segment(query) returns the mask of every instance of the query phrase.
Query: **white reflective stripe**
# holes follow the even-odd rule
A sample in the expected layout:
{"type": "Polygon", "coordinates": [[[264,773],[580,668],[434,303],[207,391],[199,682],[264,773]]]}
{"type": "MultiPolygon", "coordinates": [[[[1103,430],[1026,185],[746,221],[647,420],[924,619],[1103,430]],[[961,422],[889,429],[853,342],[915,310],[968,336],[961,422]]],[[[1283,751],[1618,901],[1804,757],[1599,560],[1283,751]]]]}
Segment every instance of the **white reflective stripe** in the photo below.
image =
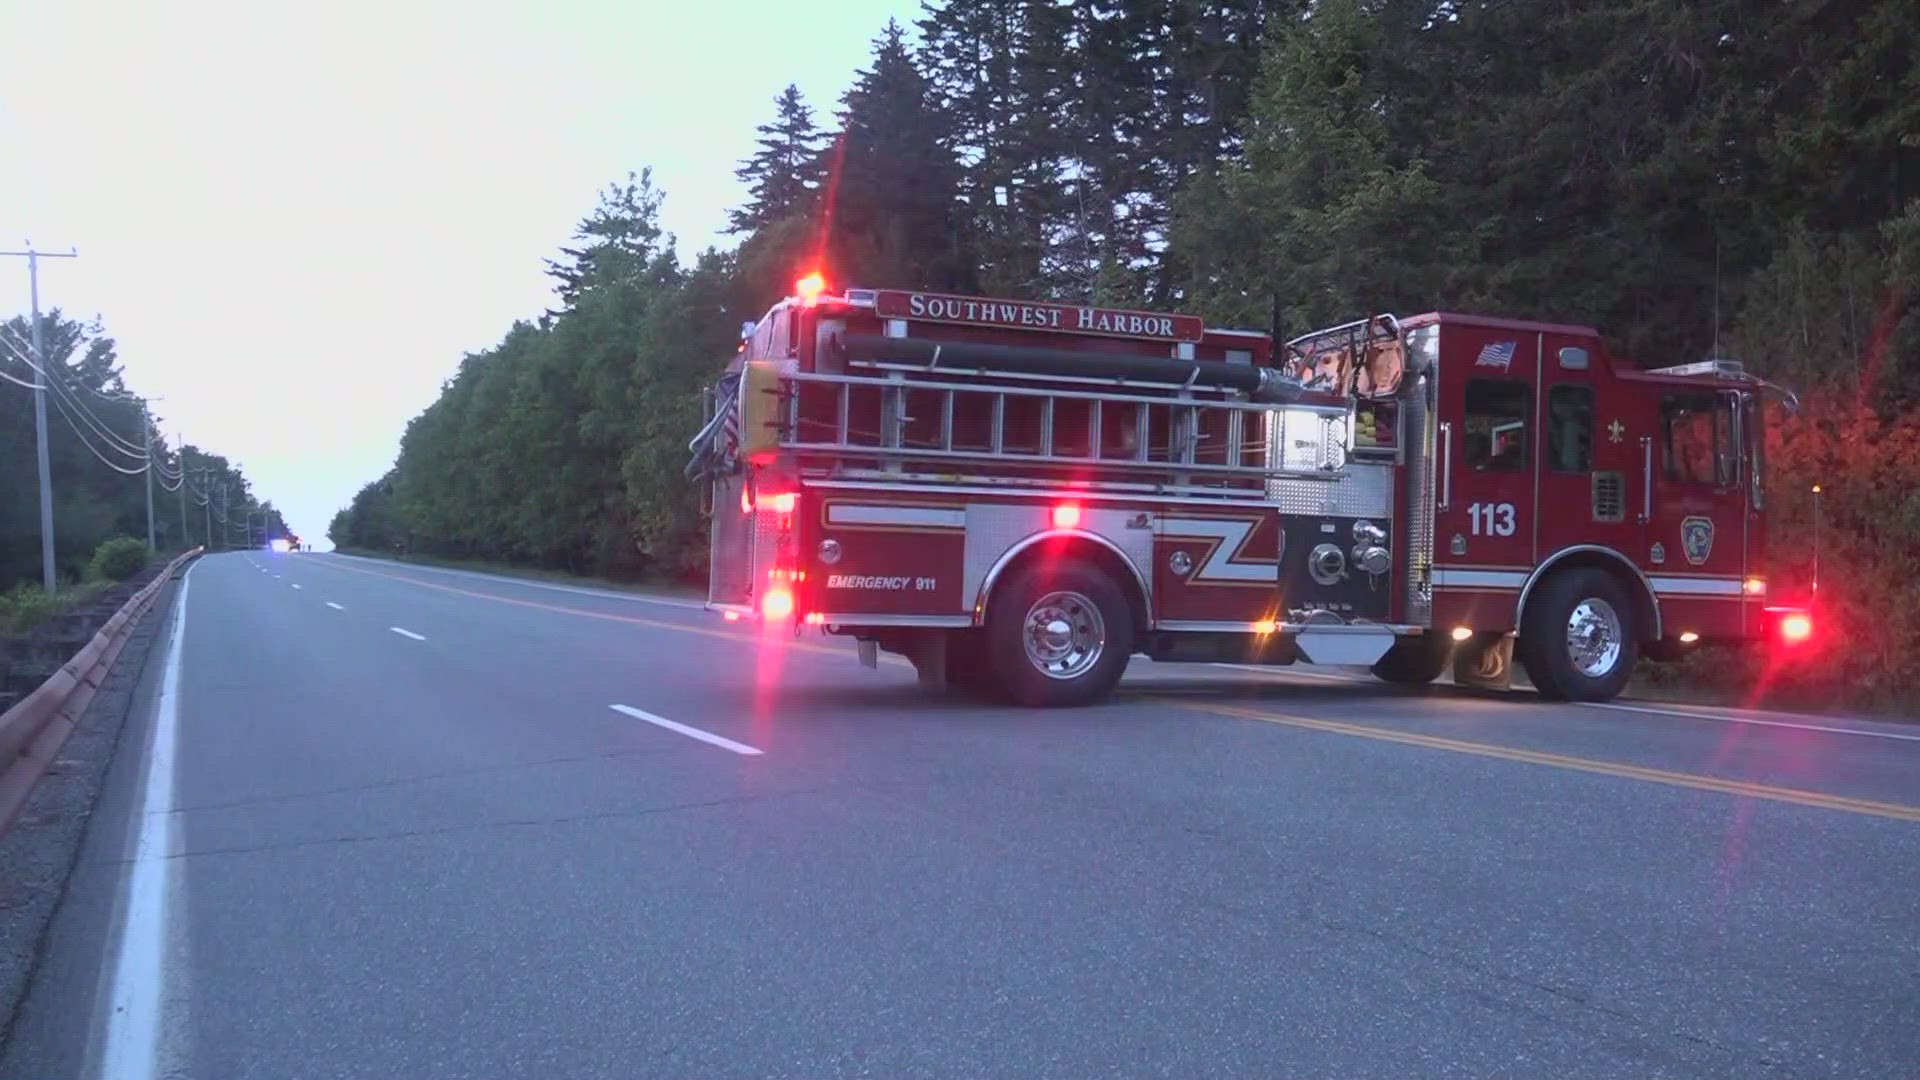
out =
{"type": "Polygon", "coordinates": [[[1666,595],[1708,595],[1712,596],[1741,595],[1743,591],[1743,580],[1738,578],[1691,578],[1654,576],[1650,581],[1656,593],[1666,595]]]}
{"type": "Polygon", "coordinates": [[[828,505],[827,518],[829,525],[904,525],[949,527],[960,528],[965,526],[965,510],[959,509],[882,505],[853,505],[836,503],[828,505]]]}
{"type": "Polygon", "coordinates": [[[1162,522],[1161,536],[1172,539],[1201,538],[1218,541],[1205,563],[1190,577],[1190,581],[1232,581],[1277,582],[1278,569],[1275,562],[1236,562],[1232,558],[1244,544],[1259,522],[1247,519],[1207,518],[1164,518],[1162,522]]]}
{"type": "Polygon", "coordinates": [[[1506,588],[1518,589],[1523,586],[1530,575],[1528,571],[1483,570],[1469,569],[1451,569],[1436,567],[1432,570],[1433,585],[1437,587],[1455,587],[1506,588]]]}

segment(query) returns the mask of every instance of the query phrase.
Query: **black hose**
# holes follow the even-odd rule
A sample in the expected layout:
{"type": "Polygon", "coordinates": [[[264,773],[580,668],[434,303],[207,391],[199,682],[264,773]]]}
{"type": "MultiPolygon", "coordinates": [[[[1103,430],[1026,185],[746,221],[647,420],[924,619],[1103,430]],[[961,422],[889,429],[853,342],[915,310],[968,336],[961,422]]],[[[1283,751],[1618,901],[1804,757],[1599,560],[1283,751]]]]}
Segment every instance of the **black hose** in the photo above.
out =
{"type": "Polygon", "coordinates": [[[834,345],[848,360],[923,364],[936,373],[943,366],[997,370],[1020,374],[1067,375],[1137,379],[1169,384],[1191,384],[1201,388],[1238,390],[1259,401],[1291,401],[1301,393],[1301,385],[1274,369],[1214,361],[1189,360],[972,342],[941,342],[919,339],[847,334],[835,336],[834,345]]]}

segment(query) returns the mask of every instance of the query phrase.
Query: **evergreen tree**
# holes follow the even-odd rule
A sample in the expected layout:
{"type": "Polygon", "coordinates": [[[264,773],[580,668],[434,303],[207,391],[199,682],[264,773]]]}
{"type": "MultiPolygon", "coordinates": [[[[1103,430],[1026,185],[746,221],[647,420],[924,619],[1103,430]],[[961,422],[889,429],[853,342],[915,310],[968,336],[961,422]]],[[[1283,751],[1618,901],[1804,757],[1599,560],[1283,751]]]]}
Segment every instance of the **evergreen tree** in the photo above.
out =
{"type": "Polygon", "coordinates": [[[662,195],[652,184],[651,168],[638,174],[628,173],[623,183],[610,185],[604,189],[593,212],[578,225],[575,235],[576,246],[560,248],[565,260],[546,259],[547,272],[556,280],[556,291],[564,305],[572,305],[585,283],[594,275],[598,261],[616,253],[643,261],[655,251],[663,235],[656,219],[662,195]]]}
{"type": "Polygon", "coordinates": [[[757,128],[759,149],[737,169],[735,175],[749,187],[749,204],[731,212],[730,231],[751,233],[779,221],[810,211],[818,188],[819,158],[825,139],[813,121],[812,110],[806,105],[797,86],[789,84],[775,100],[776,119],[757,128]]]}
{"type": "Polygon", "coordinates": [[[872,68],[861,72],[843,99],[842,132],[824,155],[826,200],[821,215],[824,261],[835,280],[905,288],[970,289],[977,286],[959,198],[960,174],[940,112],[929,102],[929,88],[908,51],[902,28],[892,20],[874,46],[872,68]]]}
{"type": "Polygon", "coordinates": [[[1066,222],[1067,204],[1064,170],[1071,151],[1071,136],[1059,119],[1070,108],[1073,58],[1069,47],[1070,10],[1056,0],[953,0],[940,6],[929,5],[921,22],[920,60],[962,170],[960,184],[982,288],[996,295],[1054,296],[1061,290],[1049,273],[1049,246],[1066,222]]]}

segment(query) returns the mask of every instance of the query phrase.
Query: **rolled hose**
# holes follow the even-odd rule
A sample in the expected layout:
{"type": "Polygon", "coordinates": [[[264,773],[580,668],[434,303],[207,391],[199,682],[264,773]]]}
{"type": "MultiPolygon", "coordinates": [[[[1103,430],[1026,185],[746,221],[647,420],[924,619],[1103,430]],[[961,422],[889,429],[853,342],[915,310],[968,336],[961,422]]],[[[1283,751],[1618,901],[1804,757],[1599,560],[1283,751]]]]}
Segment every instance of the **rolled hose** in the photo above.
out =
{"type": "Polygon", "coordinates": [[[683,478],[690,480],[713,474],[721,463],[717,460],[721,452],[718,436],[728,414],[736,407],[740,376],[736,373],[724,376],[716,386],[716,405],[713,415],[687,445],[692,457],[683,470],[683,478]]]}
{"type": "Polygon", "coordinates": [[[832,346],[850,361],[878,362],[887,361],[922,364],[934,370],[945,364],[1023,374],[1093,376],[1131,379],[1241,391],[1257,402],[1286,402],[1296,400],[1303,391],[1302,384],[1275,369],[1213,361],[1189,360],[972,342],[945,342],[866,335],[847,334],[835,336],[832,346]]]}

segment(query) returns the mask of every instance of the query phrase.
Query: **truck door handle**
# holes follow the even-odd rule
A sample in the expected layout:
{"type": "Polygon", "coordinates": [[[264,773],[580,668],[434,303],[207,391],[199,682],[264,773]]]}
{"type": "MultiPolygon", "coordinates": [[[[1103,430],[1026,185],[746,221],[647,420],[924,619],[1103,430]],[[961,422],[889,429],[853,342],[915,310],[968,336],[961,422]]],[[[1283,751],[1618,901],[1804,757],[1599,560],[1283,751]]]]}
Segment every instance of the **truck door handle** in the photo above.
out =
{"type": "Polygon", "coordinates": [[[1442,457],[1441,474],[1441,489],[1438,508],[1443,511],[1450,509],[1451,497],[1452,422],[1440,422],[1439,427],[1439,435],[1441,442],[1442,457]]]}
{"type": "Polygon", "coordinates": [[[1651,521],[1653,470],[1653,439],[1648,436],[1642,436],[1640,441],[1643,452],[1643,505],[1639,520],[1642,525],[1651,521]]]}

